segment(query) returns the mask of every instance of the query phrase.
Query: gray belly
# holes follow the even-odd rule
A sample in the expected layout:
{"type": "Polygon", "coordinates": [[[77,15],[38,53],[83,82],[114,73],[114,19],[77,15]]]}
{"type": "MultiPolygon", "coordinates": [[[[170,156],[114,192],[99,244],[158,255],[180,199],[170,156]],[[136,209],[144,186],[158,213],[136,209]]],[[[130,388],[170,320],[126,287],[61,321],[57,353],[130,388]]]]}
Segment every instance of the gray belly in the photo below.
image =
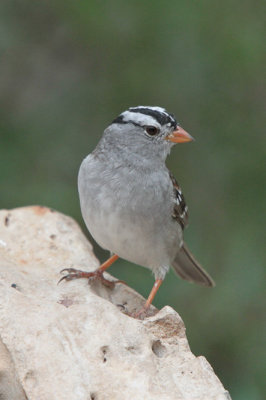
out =
{"type": "MultiPolygon", "coordinates": [[[[120,257],[153,270],[163,266],[168,268],[182,243],[182,230],[180,226],[171,216],[173,204],[171,199],[172,187],[170,182],[162,187],[158,182],[158,176],[154,177],[156,185],[152,182],[152,176],[148,175],[147,183],[140,187],[139,182],[144,180],[130,174],[127,175],[128,179],[124,180],[126,187],[121,186],[120,180],[116,180],[114,176],[110,177],[105,172],[100,181],[95,177],[86,175],[86,185],[81,170],[79,176],[79,190],[82,215],[89,231],[100,246],[116,254],[120,257]]],[[[160,181],[168,183],[164,175],[160,181]]],[[[121,179],[121,170],[119,175],[121,179]]]]}

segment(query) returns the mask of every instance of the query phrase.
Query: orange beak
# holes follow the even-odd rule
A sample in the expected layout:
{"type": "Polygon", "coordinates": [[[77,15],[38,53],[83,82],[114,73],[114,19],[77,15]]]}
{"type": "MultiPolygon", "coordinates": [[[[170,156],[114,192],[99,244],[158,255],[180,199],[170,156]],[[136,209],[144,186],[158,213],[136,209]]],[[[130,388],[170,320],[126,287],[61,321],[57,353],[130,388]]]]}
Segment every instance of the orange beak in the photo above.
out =
{"type": "Polygon", "coordinates": [[[165,139],[175,143],[182,143],[192,141],[195,139],[185,131],[182,127],[178,126],[177,126],[175,130],[172,133],[165,137],[165,139]]]}

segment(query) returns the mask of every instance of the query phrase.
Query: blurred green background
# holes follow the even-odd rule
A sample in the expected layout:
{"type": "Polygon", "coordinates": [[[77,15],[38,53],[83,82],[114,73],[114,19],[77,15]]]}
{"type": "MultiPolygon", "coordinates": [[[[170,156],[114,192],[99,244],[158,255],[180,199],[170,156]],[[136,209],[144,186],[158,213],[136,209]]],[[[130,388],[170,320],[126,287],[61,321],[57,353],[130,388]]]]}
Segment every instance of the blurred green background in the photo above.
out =
{"type": "MultiPolygon", "coordinates": [[[[130,106],[143,105],[159,105],[174,113],[184,128],[196,138],[195,143],[176,146],[167,162],[181,185],[190,209],[190,225],[184,236],[193,252],[215,279],[217,287],[209,290],[176,279],[171,270],[153,303],[158,307],[168,304],[177,310],[185,321],[189,342],[195,355],[205,355],[224,385],[236,400],[262,399],[265,394],[265,358],[263,354],[263,319],[265,312],[265,235],[265,148],[266,142],[264,133],[262,77],[266,62],[263,47],[265,36],[262,15],[262,3],[241,0],[217,2],[208,0],[204,1],[80,1],[56,0],[43,2],[2,0],[0,4],[0,208],[9,208],[34,204],[46,205],[74,217],[86,231],[80,213],[76,182],[80,161],[94,148],[106,126],[121,112],[130,106]]],[[[153,278],[149,271],[120,260],[110,270],[118,279],[123,279],[146,297],[153,284],[153,278]]],[[[96,253],[102,261],[107,257],[96,245],[96,253]]]]}

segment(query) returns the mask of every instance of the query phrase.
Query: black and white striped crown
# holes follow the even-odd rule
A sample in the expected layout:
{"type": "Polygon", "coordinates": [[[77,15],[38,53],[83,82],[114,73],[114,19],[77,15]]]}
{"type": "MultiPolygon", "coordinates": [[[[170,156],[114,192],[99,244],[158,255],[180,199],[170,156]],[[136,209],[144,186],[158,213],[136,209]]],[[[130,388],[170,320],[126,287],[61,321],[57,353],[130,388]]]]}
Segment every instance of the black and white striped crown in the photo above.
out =
{"type": "Polygon", "coordinates": [[[128,123],[132,123],[138,126],[146,126],[153,125],[158,126],[158,124],[162,126],[165,125],[172,126],[175,128],[178,124],[173,114],[168,113],[164,108],[153,106],[139,106],[135,107],[132,107],[120,114],[112,123],[119,123],[123,124],[128,123]]]}

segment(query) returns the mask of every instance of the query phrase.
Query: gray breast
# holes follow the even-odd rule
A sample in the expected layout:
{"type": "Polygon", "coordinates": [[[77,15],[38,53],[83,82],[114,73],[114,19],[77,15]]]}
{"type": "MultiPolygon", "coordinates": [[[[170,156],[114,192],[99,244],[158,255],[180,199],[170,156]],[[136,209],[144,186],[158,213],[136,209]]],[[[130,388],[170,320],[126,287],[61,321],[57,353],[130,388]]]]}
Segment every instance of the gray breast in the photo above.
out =
{"type": "Polygon", "coordinates": [[[182,236],[182,230],[180,226],[172,217],[172,211],[174,202],[173,195],[173,188],[167,168],[154,169],[140,168],[133,168],[125,163],[113,162],[112,165],[105,163],[90,155],[83,162],[80,169],[78,182],[82,215],[89,230],[96,241],[104,248],[109,250],[130,261],[153,269],[161,265],[170,265],[178,250],[182,236]]]}

